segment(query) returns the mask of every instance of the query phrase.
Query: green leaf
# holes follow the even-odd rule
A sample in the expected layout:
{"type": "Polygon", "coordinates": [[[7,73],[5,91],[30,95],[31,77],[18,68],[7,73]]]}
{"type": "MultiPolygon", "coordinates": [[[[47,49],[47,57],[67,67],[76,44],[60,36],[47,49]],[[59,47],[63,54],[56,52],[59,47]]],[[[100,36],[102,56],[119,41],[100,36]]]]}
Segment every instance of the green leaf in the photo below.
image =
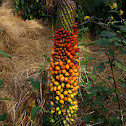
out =
{"type": "Polygon", "coordinates": [[[44,56],[46,59],[47,57],[47,55],[43,54],[45,55],[41,55],[44,56]]]}
{"type": "Polygon", "coordinates": [[[41,73],[43,69],[41,69],[37,72],[40,73],[41,73]]]}
{"type": "Polygon", "coordinates": [[[120,25],[119,27],[121,32],[124,32],[125,34],[126,30],[126,26],[124,25],[120,25]]]}
{"type": "Polygon", "coordinates": [[[84,82],[78,82],[79,85],[83,84],[82,85],[87,84],[84,82]]]}
{"type": "Polygon", "coordinates": [[[4,84],[1,78],[0,80],[0,85],[4,85],[4,84]]]}
{"type": "Polygon", "coordinates": [[[10,98],[0,98],[0,100],[13,100],[10,98]]]}
{"type": "Polygon", "coordinates": [[[115,65],[122,70],[126,72],[126,66],[116,61],[115,60],[115,65]]]}
{"type": "Polygon", "coordinates": [[[39,65],[40,68],[45,68],[45,66],[43,65],[39,65]]]}
{"type": "Polygon", "coordinates": [[[88,60],[91,61],[95,59],[96,58],[91,57],[87,57],[88,60]]]}
{"type": "Polygon", "coordinates": [[[1,49],[0,54],[1,54],[7,58],[10,58],[12,61],[11,57],[12,56],[10,56],[2,50],[1,49]]]}
{"type": "Polygon", "coordinates": [[[99,51],[97,55],[100,56],[102,53],[102,51],[99,51]]]}
{"type": "Polygon", "coordinates": [[[7,119],[7,114],[5,113],[1,115],[0,116],[0,121],[3,121],[7,119]]]}
{"type": "Polygon", "coordinates": [[[102,31],[100,35],[98,36],[110,38],[116,37],[116,33],[108,31],[102,31]]]}
{"type": "Polygon", "coordinates": [[[32,81],[31,84],[34,89],[38,91],[40,87],[40,82],[38,81],[34,81],[36,82],[32,81]]]}
{"type": "Polygon", "coordinates": [[[97,68],[96,66],[96,71],[100,72],[99,73],[104,71],[106,68],[104,64],[104,62],[100,61],[100,64],[99,62],[97,68]]]}
{"type": "Polygon", "coordinates": [[[40,87],[40,82],[38,81],[34,81],[34,79],[32,78],[31,78],[26,81],[30,81],[33,88],[38,91],[40,87]]]}
{"type": "Polygon", "coordinates": [[[121,50],[123,49],[119,50],[119,53],[122,54],[126,54],[126,50],[121,50]]]}
{"type": "Polygon", "coordinates": [[[108,76],[108,80],[111,80],[112,78],[112,76],[108,76]]]}
{"type": "Polygon", "coordinates": [[[110,44],[109,39],[105,38],[103,38],[95,41],[97,45],[104,47],[106,47],[110,46],[110,44]]]}
{"type": "Polygon", "coordinates": [[[36,116],[38,112],[41,108],[42,107],[36,106],[31,110],[31,119],[33,120],[35,116],[36,116]]]}
{"type": "Polygon", "coordinates": [[[49,64],[50,62],[50,58],[48,56],[47,60],[49,64]]]}

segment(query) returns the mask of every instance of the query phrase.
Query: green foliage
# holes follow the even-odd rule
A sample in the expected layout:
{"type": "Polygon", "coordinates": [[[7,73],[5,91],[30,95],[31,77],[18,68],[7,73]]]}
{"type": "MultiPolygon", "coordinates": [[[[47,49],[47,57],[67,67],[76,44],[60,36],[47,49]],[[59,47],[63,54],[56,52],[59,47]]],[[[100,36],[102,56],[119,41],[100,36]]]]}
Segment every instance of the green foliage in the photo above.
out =
{"type": "Polygon", "coordinates": [[[31,119],[33,120],[35,116],[36,116],[38,112],[41,108],[42,107],[36,106],[31,110],[31,119]]]}
{"type": "MultiPolygon", "coordinates": [[[[126,72],[126,66],[118,59],[117,58],[118,55],[125,55],[126,53],[126,47],[125,49],[126,43],[126,22],[125,22],[122,17],[123,13],[122,9],[121,12],[116,5],[116,3],[107,2],[109,3],[105,4],[110,6],[111,11],[109,11],[109,17],[106,19],[93,16],[91,17],[87,16],[84,21],[80,23],[85,26],[87,22],[90,23],[98,25],[102,28],[101,33],[99,30],[99,36],[98,34],[99,39],[94,42],[97,46],[98,45],[105,50],[103,51],[99,51],[97,55],[98,56],[99,56],[104,53],[107,57],[109,61],[101,61],[96,65],[94,67],[94,71],[92,72],[87,72],[80,76],[83,80],[83,82],[79,82],[80,86],[84,85],[85,88],[86,86],[85,92],[80,92],[82,93],[82,97],[84,100],[82,104],[85,108],[90,108],[87,114],[82,117],[82,119],[87,125],[94,124],[98,124],[107,126],[108,125],[113,125],[120,126],[122,123],[122,119],[121,121],[122,116],[120,112],[124,109],[120,105],[119,97],[120,93],[117,88],[117,83],[121,83],[119,84],[124,88],[126,88],[126,84],[125,79],[123,80],[119,78],[115,78],[114,68],[118,68],[123,71],[126,72]],[[98,81],[94,74],[97,72],[99,73],[104,71],[106,69],[106,65],[110,65],[111,75],[112,76],[108,76],[108,79],[106,82],[102,83],[98,81]],[[105,103],[108,104],[112,103],[114,104],[118,104],[118,106],[119,112],[115,114],[116,113],[111,113],[111,116],[106,116],[108,111],[106,107],[105,108],[105,103]],[[107,86],[103,86],[104,83],[106,84],[107,82],[109,80],[111,84],[112,82],[114,86],[114,88],[108,88],[107,86]],[[120,18],[115,18],[115,13],[120,18]]],[[[87,70],[88,62],[96,59],[90,57],[90,58],[86,56],[86,60],[81,61],[81,65],[87,66],[86,67],[86,72],[87,70]]],[[[84,45],[86,49],[87,47],[88,45],[86,43],[82,45],[84,45]]],[[[87,54],[87,50],[86,50],[86,54],[87,54]]]]}
{"type": "Polygon", "coordinates": [[[0,0],[0,6],[2,4],[3,0],[0,0]]]}
{"type": "Polygon", "coordinates": [[[7,58],[10,58],[12,60],[11,56],[10,56],[2,50],[1,49],[0,54],[1,54],[7,58]]]}
{"type": "Polygon", "coordinates": [[[4,83],[3,82],[1,78],[0,80],[0,89],[3,88],[4,83]]]}
{"type": "Polygon", "coordinates": [[[35,18],[40,18],[44,16],[45,16],[45,9],[44,11],[45,6],[43,2],[41,1],[43,0],[17,0],[15,4],[16,11],[17,13],[21,11],[22,13],[23,19],[27,20],[25,19],[31,20],[35,18]]]}
{"type": "Polygon", "coordinates": [[[33,88],[38,91],[40,87],[40,82],[38,81],[34,81],[34,79],[32,78],[31,78],[26,81],[30,81],[33,88]]]}
{"type": "Polygon", "coordinates": [[[0,121],[3,121],[7,119],[7,114],[5,113],[1,115],[0,116],[0,121]]]}

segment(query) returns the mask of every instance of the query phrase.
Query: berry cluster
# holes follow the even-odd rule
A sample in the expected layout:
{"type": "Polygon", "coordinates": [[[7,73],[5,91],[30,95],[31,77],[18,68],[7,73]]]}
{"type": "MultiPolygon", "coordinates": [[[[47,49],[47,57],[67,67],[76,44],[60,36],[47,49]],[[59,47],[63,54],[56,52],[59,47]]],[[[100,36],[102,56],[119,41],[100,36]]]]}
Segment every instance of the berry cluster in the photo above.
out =
{"type": "Polygon", "coordinates": [[[77,85],[79,73],[78,72],[79,66],[78,64],[79,62],[77,54],[76,54],[79,49],[78,50],[77,35],[77,23],[74,23],[76,24],[72,27],[74,28],[74,32],[71,32],[71,33],[63,28],[62,28],[55,32],[56,34],[53,39],[54,41],[54,47],[51,54],[52,55],[51,64],[50,70],[52,74],[51,79],[52,79],[52,83],[50,84],[51,98],[50,105],[51,103],[51,115],[50,120],[53,125],[60,125],[58,126],[64,125],[68,126],[73,122],[75,117],[76,117],[76,112],[78,108],[77,102],[75,99],[76,94],[77,96],[79,86],[77,85]]]}

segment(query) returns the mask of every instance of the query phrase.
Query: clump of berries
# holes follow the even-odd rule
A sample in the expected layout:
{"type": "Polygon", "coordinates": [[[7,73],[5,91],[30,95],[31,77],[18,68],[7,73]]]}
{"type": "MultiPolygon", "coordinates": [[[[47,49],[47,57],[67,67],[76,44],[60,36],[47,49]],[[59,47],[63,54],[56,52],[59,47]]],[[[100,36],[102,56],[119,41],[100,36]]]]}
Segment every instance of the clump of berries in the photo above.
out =
{"type": "Polygon", "coordinates": [[[52,55],[50,71],[51,71],[52,75],[51,77],[52,81],[50,85],[51,97],[50,106],[51,104],[51,115],[50,120],[53,125],[57,125],[61,126],[62,125],[69,126],[74,120],[76,116],[76,112],[78,109],[78,104],[76,100],[75,99],[76,94],[77,96],[79,86],[78,86],[77,82],[78,82],[79,71],[78,73],[79,66],[78,64],[79,62],[77,54],[78,50],[79,51],[77,39],[77,23],[75,23],[74,27],[73,25],[74,31],[75,32],[71,32],[71,33],[63,28],[62,28],[57,31],[55,31],[56,34],[53,39],[54,41],[54,47],[51,54],[52,55]]]}

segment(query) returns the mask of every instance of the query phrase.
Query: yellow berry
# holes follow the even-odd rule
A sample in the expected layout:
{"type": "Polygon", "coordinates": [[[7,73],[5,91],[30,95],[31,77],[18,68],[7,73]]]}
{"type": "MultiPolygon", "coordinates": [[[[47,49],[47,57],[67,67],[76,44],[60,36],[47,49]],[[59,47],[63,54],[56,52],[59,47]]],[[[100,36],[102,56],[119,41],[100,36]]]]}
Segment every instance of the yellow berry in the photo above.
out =
{"type": "Polygon", "coordinates": [[[59,100],[59,96],[57,96],[55,97],[57,101],[59,100]]]}

